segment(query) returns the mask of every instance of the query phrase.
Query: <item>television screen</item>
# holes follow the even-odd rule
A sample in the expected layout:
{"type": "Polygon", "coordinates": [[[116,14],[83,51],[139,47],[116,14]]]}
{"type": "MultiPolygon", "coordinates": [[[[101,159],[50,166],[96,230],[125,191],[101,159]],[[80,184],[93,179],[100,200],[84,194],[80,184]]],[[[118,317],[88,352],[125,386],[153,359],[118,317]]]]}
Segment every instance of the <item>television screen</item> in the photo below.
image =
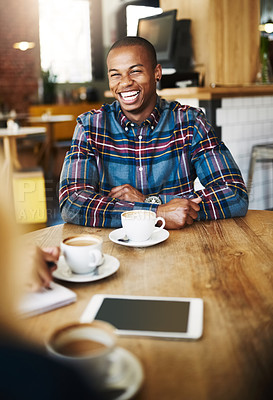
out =
{"type": "Polygon", "coordinates": [[[157,55],[158,62],[167,67],[172,65],[167,65],[172,62],[172,58],[173,48],[175,36],[175,30],[176,18],[177,10],[171,10],[158,15],[153,16],[139,19],[138,24],[137,36],[143,37],[149,41],[154,45],[157,55]]]}

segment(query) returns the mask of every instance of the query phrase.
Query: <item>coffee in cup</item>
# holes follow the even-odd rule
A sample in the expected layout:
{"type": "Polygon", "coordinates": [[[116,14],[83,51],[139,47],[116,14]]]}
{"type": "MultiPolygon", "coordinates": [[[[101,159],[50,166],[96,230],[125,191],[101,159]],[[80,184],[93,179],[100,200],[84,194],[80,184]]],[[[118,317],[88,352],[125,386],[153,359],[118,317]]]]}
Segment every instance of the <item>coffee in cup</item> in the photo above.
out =
{"type": "Polygon", "coordinates": [[[102,246],[103,242],[102,238],[96,235],[88,234],[83,235],[75,236],[66,238],[62,241],[61,245],[61,249],[67,264],[70,267],[71,271],[77,274],[84,274],[94,272],[98,266],[102,263],[103,259],[102,246]]]}
{"type": "Polygon", "coordinates": [[[124,232],[130,240],[138,242],[142,242],[147,240],[151,237],[153,233],[158,231],[164,228],[165,224],[164,218],[160,217],[156,217],[156,213],[152,211],[146,210],[133,210],[131,211],[127,211],[121,214],[122,225],[124,232]],[[162,221],[160,227],[154,228],[158,221],[162,221]]]}
{"type": "Polygon", "coordinates": [[[46,344],[47,349],[50,355],[58,360],[78,369],[89,379],[91,378],[93,386],[102,386],[111,364],[111,355],[115,348],[116,344],[116,339],[113,326],[103,321],[94,321],[90,323],[83,323],[77,322],[58,328],[51,336],[46,344]]]}

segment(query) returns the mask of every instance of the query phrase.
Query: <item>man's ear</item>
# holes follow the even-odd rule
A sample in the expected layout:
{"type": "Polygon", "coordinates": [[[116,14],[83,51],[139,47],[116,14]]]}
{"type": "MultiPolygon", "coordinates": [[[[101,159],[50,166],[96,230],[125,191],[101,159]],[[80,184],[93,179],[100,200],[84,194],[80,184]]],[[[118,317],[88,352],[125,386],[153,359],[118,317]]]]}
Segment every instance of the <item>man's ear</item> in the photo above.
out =
{"type": "Polygon", "coordinates": [[[157,64],[155,68],[155,79],[158,83],[161,79],[162,75],[162,68],[161,64],[157,64]]]}

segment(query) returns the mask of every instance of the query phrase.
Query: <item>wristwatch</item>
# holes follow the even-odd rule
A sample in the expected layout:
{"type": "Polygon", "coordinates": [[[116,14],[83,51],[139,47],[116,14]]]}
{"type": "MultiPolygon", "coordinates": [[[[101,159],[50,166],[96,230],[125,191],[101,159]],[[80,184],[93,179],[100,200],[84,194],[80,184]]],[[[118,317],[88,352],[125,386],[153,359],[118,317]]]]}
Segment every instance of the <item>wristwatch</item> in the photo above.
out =
{"type": "Polygon", "coordinates": [[[146,203],[154,204],[158,204],[158,205],[162,204],[162,201],[160,197],[155,195],[149,195],[151,196],[147,196],[144,201],[146,203]]]}

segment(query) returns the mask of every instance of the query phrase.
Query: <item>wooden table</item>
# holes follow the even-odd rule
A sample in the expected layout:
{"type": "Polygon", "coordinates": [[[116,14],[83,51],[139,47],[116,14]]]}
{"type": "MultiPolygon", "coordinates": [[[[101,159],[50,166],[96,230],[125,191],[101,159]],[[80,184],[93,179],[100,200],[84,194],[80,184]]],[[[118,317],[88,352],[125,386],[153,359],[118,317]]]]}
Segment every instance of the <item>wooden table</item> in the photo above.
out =
{"type": "Polygon", "coordinates": [[[43,164],[44,170],[48,177],[52,177],[53,165],[53,161],[54,163],[53,157],[55,141],[54,136],[54,126],[56,123],[60,123],[74,120],[76,118],[72,115],[65,114],[63,115],[52,115],[32,116],[27,119],[32,124],[34,123],[45,124],[47,129],[47,135],[45,143],[42,151],[40,156],[43,164]]]}
{"type": "Polygon", "coordinates": [[[67,224],[46,228],[27,235],[40,246],[58,245],[63,237],[84,232],[94,232],[104,238],[104,252],[117,257],[120,261],[120,269],[112,276],[95,283],[73,284],[65,284],[78,294],[78,301],[73,304],[24,321],[24,328],[29,337],[42,341],[58,326],[79,319],[91,297],[96,293],[167,296],[200,297],[204,300],[204,335],[199,341],[176,341],[145,338],[118,338],[118,344],[135,354],[141,360],[145,374],[145,382],[136,399],[159,400],[203,400],[242,400],[270,398],[268,390],[272,390],[273,350],[273,211],[249,211],[246,217],[215,221],[197,222],[183,230],[171,231],[168,240],[155,246],[146,248],[132,248],[112,243],[108,237],[110,229],[88,228],[67,224]]]}

